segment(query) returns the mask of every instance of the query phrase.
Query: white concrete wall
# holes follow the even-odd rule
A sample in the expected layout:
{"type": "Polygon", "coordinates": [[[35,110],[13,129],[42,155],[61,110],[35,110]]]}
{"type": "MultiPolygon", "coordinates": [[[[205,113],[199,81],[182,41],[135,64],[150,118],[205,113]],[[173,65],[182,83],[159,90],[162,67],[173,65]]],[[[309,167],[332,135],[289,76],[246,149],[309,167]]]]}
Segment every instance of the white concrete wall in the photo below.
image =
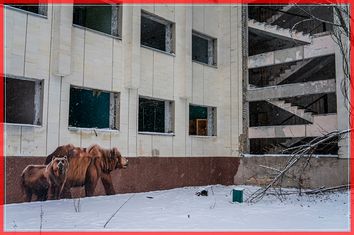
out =
{"type": "Polygon", "coordinates": [[[107,148],[117,146],[125,156],[151,156],[153,151],[160,156],[238,156],[239,144],[238,139],[242,129],[242,106],[241,7],[217,6],[189,6],[159,5],[123,6],[122,40],[85,29],[73,26],[66,16],[71,16],[72,6],[55,6],[49,5],[47,18],[32,15],[9,8],[5,8],[6,32],[6,74],[44,80],[43,117],[42,127],[17,126],[8,124],[5,127],[5,150],[7,156],[44,156],[49,154],[59,145],[70,143],[85,147],[95,142],[107,148]],[[73,130],[68,128],[69,96],[70,85],[120,92],[120,131],[85,130],[81,129],[73,130]],[[138,134],[138,99],[139,95],[175,101],[175,131],[174,136],[138,134]],[[140,46],[140,16],[141,8],[175,23],[176,33],[175,56],[140,46]],[[217,136],[209,137],[188,136],[189,103],[217,107],[217,136]],[[191,60],[191,47],[192,29],[217,39],[217,66],[202,65],[191,60]],[[61,35],[54,45],[51,35],[61,35]]]}

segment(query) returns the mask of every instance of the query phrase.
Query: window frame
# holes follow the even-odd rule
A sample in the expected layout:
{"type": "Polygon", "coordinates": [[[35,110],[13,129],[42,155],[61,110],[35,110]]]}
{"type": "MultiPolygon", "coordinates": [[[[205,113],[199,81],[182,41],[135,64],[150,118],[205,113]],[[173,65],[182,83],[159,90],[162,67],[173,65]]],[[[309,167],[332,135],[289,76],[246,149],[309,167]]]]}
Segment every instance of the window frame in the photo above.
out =
{"type": "Polygon", "coordinates": [[[140,23],[141,23],[143,17],[147,18],[158,23],[165,25],[166,31],[170,33],[170,37],[168,42],[166,42],[166,35],[165,38],[165,50],[163,50],[146,45],[143,44],[141,34],[142,36],[142,25],[140,24],[140,46],[144,48],[150,49],[155,51],[170,55],[175,55],[176,47],[175,49],[176,43],[176,36],[175,23],[159,16],[144,10],[141,10],[141,18],[140,23]]]}
{"type": "Polygon", "coordinates": [[[79,4],[73,4],[73,21],[72,23],[73,27],[74,27],[86,30],[94,33],[99,34],[117,39],[122,39],[122,5],[118,4],[110,4],[106,3],[108,4],[97,5],[79,4]],[[116,8],[117,12],[116,17],[117,23],[116,27],[117,35],[113,35],[112,32],[112,21],[113,23],[112,17],[113,17],[111,13],[111,34],[95,29],[90,28],[86,26],[81,25],[74,23],[74,9],[75,5],[78,6],[111,6],[113,13],[113,8],[116,8]]]}
{"type": "Polygon", "coordinates": [[[175,116],[175,103],[173,100],[169,100],[152,97],[144,96],[139,95],[138,98],[138,127],[137,125],[138,134],[149,135],[157,135],[170,136],[174,136],[175,134],[175,120],[174,122],[175,116]],[[140,105],[140,98],[151,100],[164,102],[164,132],[148,131],[140,131],[139,128],[140,111],[139,113],[140,105]]]}
{"type": "Polygon", "coordinates": [[[68,130],[85,130],[89,131],[93,130],[95,131],[112,132],[116,132],[120,131],[120,110],[121,106],[120,102],[121,98],[121,92],[119,92],[104,90],[95,88],[85,87],[73,85],[71,83],[69,90],[68,114],[68,130]],[[74,89],[81,90],[85,90],[93,92],[102,92],[109,93],[110,97],[109,102],[109,127],[107,128],[89,127],[85,127],[71,126],[70,123],[70,106],[71,98],[70,93],[72,88],[74,89]],[[112,125],[114,125],[114,128],[112,128],[112,125]]]}
{"type": "Polygon", "coordinates": [[[192,30],[192,54],[191,52],[192,61],[196,63],[200,63],[200,64],[209,66],[213,67],[217,67],[217,38],[204,34],[194,30],[192,30]],[[193,59],[193,36],[195,36],[203,39],[208,41],[208,63],[207,63],[193,59]],[[212,58],[212,62],[211,60],[212,58]]]}
{"type": "Polygon", "coordinates": [[[188,122],[190,122],[190,108],[191,106],[207,108],[207,119],[206,117],[207,123],[207,135],[203,135],[191,134],[190,131],[190,123],[188,126],[188,135],[191,137],[217,137],[217,107],[213,106],[202,105],[191,103],[189,103],[188,110],[188,122]]]}
{"type": "Polygon", "coordinates": [[[5,108],[4,117],[4,124],[8,125],[17,126],[41,127],[43,127],[43,121],[44,91],[44,79],[40,79],[25,77],[7,74],[3,76],[4,82],[4,110],[5,108]],[[34,82],[35,90],[33,97],[35,104],[37,99],[38,106],[36,110],[36,105],[34,105],[35,110],[34,111],[34,115],[32,124],[28,123],[26,123],[6,122],[6,80],[7,78],[15,80],[26,81],[34,82]],[[36,124],[35,121],[37,118],[38,122],[36,124]]]}

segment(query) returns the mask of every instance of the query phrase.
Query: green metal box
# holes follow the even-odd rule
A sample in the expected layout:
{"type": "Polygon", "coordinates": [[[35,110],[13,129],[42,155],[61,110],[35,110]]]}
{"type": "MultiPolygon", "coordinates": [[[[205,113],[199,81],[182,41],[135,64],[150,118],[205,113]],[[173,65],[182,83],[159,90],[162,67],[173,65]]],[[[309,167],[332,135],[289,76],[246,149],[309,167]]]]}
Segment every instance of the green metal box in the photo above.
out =
{"type": "Polygon", "coordinates": [[[232,202],[237,202],[242,203],[243,201],[243,193],[244,189],[242,188],[234,188],[232,191],[232,202]]]}

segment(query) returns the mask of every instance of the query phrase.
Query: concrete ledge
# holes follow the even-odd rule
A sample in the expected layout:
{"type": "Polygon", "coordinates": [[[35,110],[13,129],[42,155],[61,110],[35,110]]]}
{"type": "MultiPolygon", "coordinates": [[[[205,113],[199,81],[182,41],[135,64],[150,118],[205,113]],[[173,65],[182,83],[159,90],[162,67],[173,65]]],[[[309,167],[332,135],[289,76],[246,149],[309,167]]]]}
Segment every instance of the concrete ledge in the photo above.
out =
{"type": "MultiPolygon", "coordinates": [[[[311,158],[309,163],[301,178],[302,184],[304,188],[316,188],[324,186],[328,187],[341,185],[345,185],[349,183],[349,159],[334,158],[330,157],[331,158],[311,158]]],[[[267,166],[280,170],[284,168],[290,157],[263,156],[265,157],[249,157],[241,158],[239,167],[236,175],[234,179],[236,184],[257,185],[265,185],[271,182],[278,173],[274,171],[260,166],[260,165],[267,166]]],[[[286,187],[299,187],[299,178],[302,167],[306,160],[306,157],[297,163],[293,168],[291,168],[284,178],[282,186],[286,187]]]]}
{"type": "Polygon", "coordinates": [[[265,100],[282,98],[289,97],[294,97],[304,95],[317,94],[328,93],[332,93],[336,92],[336,83],[334,78],[329,80],[323,80],[311,82],[297,83],[265,87],[248,89],[246,96],[246,99],[248,102],[265,100]]]}
{"type": "Polygon", "coordinates": [[[335,44],[330,34],[322,37],[313,38],[313,42],[311,44],[280,50],[260,54],[248,57],[248,68],[250,69],[280,64],[292,62],[317,57],[333,54],[335,53],[335,44]]]}
{"type": "MultiPolygon", "coordinates": [[[[254,157],[290,157],[294,155],[288,154],[242,154],[242,157],[249,157],[247,158],[254,157]]],[[[310,157],[317,158],[338,158],[338,155],[328,154],[329,155],[323,154],[314,154],[310,157]]],[[[311,155],[304,155],[302,156],[307,157],[311,155]]]]}
{"type": "Polygon", "coordinates": [[[318,115],[314,116],[314,124],[300,125],[274,126],[268,126],[250,127],[248,130],[248,134],[250,139],[261,138],[286,138],[293,137],[291,138],[300,137],[312,137],[321,136],[327,133],[337,130],[337,114],[328,114],[326,115],[318,115]]]}

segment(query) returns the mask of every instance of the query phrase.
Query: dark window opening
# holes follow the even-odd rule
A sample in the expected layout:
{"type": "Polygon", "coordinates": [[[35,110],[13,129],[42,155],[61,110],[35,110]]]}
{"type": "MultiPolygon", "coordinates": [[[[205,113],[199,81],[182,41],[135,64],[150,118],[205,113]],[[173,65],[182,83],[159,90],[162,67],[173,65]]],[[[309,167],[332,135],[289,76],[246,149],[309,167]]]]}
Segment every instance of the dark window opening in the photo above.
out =
{"type": "Polygon", "coordinates": [[[34,4],[30,5],[24,4],[7,4],[7,5],[24,11],[31,12],[37,14],[46,16],[47,14],[47,5],[43,4],[34,4]]]}
{"type": "Polygon", "coordinates": [[[145,98],[139,97],[139,121],[138,132],[146,132],[167,133],[173,133],[173,102],[169,101],[156,100],[152,99],[145,98]]]}
{"type": "Polygon", "coordinates": [[[202,106],[190,105],[189,108],[189,135],[208,136],[216,136],[216,108],[214,107],[206,107],[202,106]]]}
{"type": "Polygon", "coordinates": [[[141,21],[141,45],[153,48],[170,53],[173,53],[173,24],[165,20],[152,16],[142,12],[141,21]]]}
{"type": "Polygon", "coordinates": [[[73,16],[73,24],[78,25],[114,36],[120,36],[120,8],[115,5],[100,5],[94,6],[74,5],[73,16]]]}
{"type": "Polygon", "coordinates": [[[97,90],[93,90],[71,87],[70,90],[69,120],[69,127],[88,128],[111,129],[118,129],[119,123],[119,94],[97,90]]]}
{"type": "Polygon", "coordinates": [[[4,118],[6,123],[23,124],[37,125],[41,125],[42,97],[42,81],[26,80],[11,78],[7,77],[4,79],[5,85],[5,101],[6,105],[5,118],[4,118]]]}
{"type": "Polygon", "coordinates": [[[207,36],[202,35],[195,33],[193,33],[192,38],[192,60],[195,61],[210,65],[216,65],[216,39],[211,38],[207,36]]]}

